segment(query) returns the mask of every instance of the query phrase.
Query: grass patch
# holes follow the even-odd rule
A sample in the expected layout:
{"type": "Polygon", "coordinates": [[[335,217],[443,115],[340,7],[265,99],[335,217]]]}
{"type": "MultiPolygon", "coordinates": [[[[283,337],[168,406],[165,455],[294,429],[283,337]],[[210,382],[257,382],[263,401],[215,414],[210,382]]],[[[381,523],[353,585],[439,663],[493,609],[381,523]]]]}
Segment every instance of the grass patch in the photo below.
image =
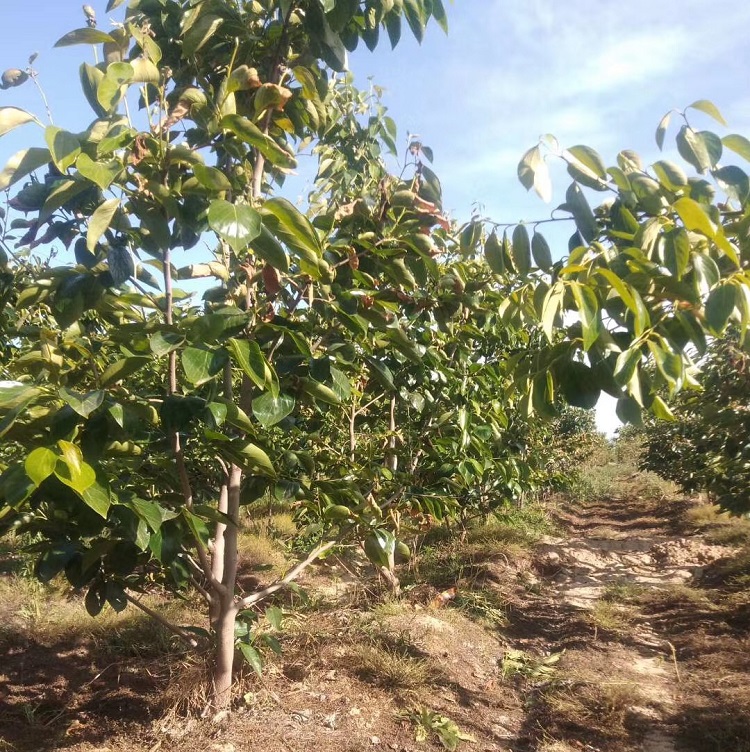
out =
{"type": "Polygon", "coordinates": [[[616,604],[630,604],[635,602],[648,590],[642,585],[637,583],[625,581],[609,582],[604,589],[601,596],[601,600],[607,603],[616,604]]]}
{"type": "Polygon", "coordinates": [[[287,566],[287,558],[277,542],[264,533],[252,532],[244,530],[238,537],[238,548],[241,566],[249,570],[263,572],[271,572],[273,577],[283,573],[287,566]]]}
{"type": "Polygon", "coordinates": [[[626,740],[629,736],[628,721],[631,709],[644,700],[636,682],[618,681],[616,682],[577,682],[561,684],[553,684],[552,689],[545,692],[544,697],[549,724],[546,730],[556,736],[573,732],[577,737],[590,743],[592,735],[608,740],[626,740]]]}
{"type": "Polygon", "coordinates": [[[637,617],[637,612],[633,609],[619,602],[615,602],[604,600],[598,600],[588,615],[591,624],[599,630],[618,634],[629,630],[634,623],[637,617]]]}
{"type": "Polygon", "coordinates": [[[367,681],[386,688],[401,691],[417,692],[429,686],[435,680],[435,672],[426,659],[418,658],[411,654],[408,648],[375,644],[355,646],[349,656],[355,673],[367,681]]]}
{"type": "MultiPolygon", "coordinates": [[[[26,576],[11,575],[0,579],[0,601],[3,617],[0,627],[0,645],[9,646],[22,643],[30,638],[41,644],[90,641],[93,652],[106,657],[152,657],[171,653],[180,647],[166,629],[133,606],[128,606],[122,613],[117,613],[107,605],[97,617],[90,617],[85,608],[82,594],[76,593],[56,580],[48,585],[26,576]]],[[[195,612],[190,610],[190,605],[177,600],[164,600],[154,596],[146,596],[144,602],[176,624],[195,623],[195,612]]]]}
{"type": "Polygon", "coordinates": [[[705,592],[682,583],[674,583],[669,585],[644,591],[637,600],[641,603],[666,608],[688,605],[706,607],[711,607],[711,601],[705,592]]]}

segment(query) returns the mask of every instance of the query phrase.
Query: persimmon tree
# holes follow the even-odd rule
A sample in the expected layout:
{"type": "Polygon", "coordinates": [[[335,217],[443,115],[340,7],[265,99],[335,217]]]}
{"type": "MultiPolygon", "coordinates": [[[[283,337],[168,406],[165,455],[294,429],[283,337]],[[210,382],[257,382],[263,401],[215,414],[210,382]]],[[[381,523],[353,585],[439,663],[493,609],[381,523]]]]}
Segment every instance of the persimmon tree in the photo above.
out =
{"type": "MultiPolygon", "coordinates": [[[[203,0],[110,0],[125,15],[111,33],[97,29],[95,17],[57,43],[97,48],[93,63],[82,62],[79,79],[95,118],[83,132],[43,125],[46,148],[32,147],[14,156],[0,175],[0,188],[13,190],[4,230],[1,285],[3,344],[0,427],[3,440],[0,524],[35,534],[38,576],[48,579],[62,573],[85,594],[88,611],[124,608],[154,583],[197,591],[205,600],[215,658],[214,704],[228,705],[236,650],[259,669],[251,628],[260,603],[291,583],[310,563],[344,540],[356,542],[397,587],[392,564],[406,526],[474,507],[485,510],[531,487],[536,480],[522,442],[532,415],[553,416],[560,393],[570,404],[591,408],[603,389],[618,397],[622,416],[635,419],[642,407],[669,418],[660,389],[676,392],[692,379],[690,347],[731,320],[744,329],[748,319],[746,192],[739,168],[721,168],[719,138],[686,127],[677,137],[687,161],[715,177],[725,194],[717,205],[709,182],[663,162],[646,169],[635,154],[623,152],[611,169],[589,147],[556,148],[574,178],[558,217],[576,226],[567,257],[556,263],[537,225],[498,225],[480,216],[458,228],[441,214],[441,183],[431,168],[430,148],[412,140],[401,177],[390,176],[384,155],[398,150],[396,127],[376,97],[356,91],[345,72],[347,51],[361,42],[375,49],[381,29],[395,45],[404,26],[420,40],[430,19],[446,25],[440,0],[203,0]],[[295,499],[301,513],[316,521],[319,541],[283,578],[249,594],[237,591],[239,510],[268,494],[295,499]],[[304,212],[282,196],[284,183],[305,148],[318,160],[315,189],[304,212]],[[608,200],[592,211],[583,188],[607,192],[608,200]],[[180,288],[182,281],[204,279],[200,301],[180,288]],[[39,246],[57,249],[53,262],[38,263],[32,252],[39,246]]],[[[525,155],[519,171],[522,182],[546,194],[546,164],[540,145],[525,155]]],[[[42,121],[15,107],[0,108],[0,132],[42,121]]],[[[726,146],[747,154],[741,136],[729,136],[726,146]]],[[[172,625],[188,641],[200,634],[172,625]]],[[[25,82],[12,74],[6,89],[25,82]]]]}

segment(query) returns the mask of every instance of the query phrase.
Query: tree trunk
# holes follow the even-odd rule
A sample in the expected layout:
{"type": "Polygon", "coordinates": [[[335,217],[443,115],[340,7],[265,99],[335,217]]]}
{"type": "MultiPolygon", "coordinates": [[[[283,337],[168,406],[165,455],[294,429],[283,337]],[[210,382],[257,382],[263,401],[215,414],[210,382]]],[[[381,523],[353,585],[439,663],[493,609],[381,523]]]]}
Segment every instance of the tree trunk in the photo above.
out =
{"type": "Polygon", "coordinates": [[[232,595],[228,595],[221,599],[219,617],[216,627],[216,640],[215,665],[213,679],[213,689],[214,707],[218,710],[228,709],[231,701],[231,692],[233,680],[233,669],[235,650],[235,622],[236,610],[232,595]]]}

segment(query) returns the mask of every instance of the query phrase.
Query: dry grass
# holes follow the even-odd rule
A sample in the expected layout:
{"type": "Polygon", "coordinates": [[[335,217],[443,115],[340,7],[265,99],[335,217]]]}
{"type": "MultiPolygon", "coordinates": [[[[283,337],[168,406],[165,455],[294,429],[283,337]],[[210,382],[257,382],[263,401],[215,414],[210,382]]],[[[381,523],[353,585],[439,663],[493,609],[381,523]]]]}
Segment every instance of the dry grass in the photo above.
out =
{"type": "Polygon", "coordinates": [[[577,682],[564,686],[559,686],[546,694],[545,701],[554,727],[589,734],[592,730],[599,736],[606,739],[627,739],[629,734],[627,721],[632,708],[642,703],[643,698],[636,682],[627,681],[613,681],[611,682],[577,682]]]}
{"type": "Polygon", "coordinates": [[[241,565],[243,569],[259,572],[269,572],[268,576],[264,575],[264,579],[281,576],[288,566],[288,561],[279,543],[262,533],[243,531],[238,537],[238,547],[241,565]]]}
{"type": "Polygon", "coordinates": [[[667,608],[685,605],[701,606],[703,608],[712,608],[712,603],[706,592],[682,583],[674,583],[661,587],[647,590],[641,593],[637,600],[641,603],[662,608],[667,608]]]}
{"type": "Polygon", "coordinates": [[[298,532],[298,528],[292,515],[287,512],[272,512],[269,514],[251,518],[246,527],[249,531],[272,539],[276,539],[285,541],[294,537],[298,532]]]}
{"type": "MultiPolygon", "coordinates": [[[[24,576],[11,575],[0,579],[0,601],[3,617],[0,627],[0,645],[12,644],[27,635],[33,635],[34,640],[41,644],[50,644],[62,641],[89,641],[95,654],[113,657],[151,657],[174,652],[177,646],[170,632],[146,615],[131,605],[119,614],[107,605],[97,617],[92,618],[85,609],[82,594],[76,593],[58,581],[46,585],[24,576]]],[[[152,595],[144,598],[146,604],[176,624],[195,623],[196,617],[189,604],[152,595]]]]}
{"type": "Polygon", "coordinates": [[[373,644],[371,645],[355,645],[349,656],[354,670],[359,676],[372,683],[393,690],[403,692],[416,692],[429,686],[435,680],[435,672],[427,660],[415,657],[403,648],[373,644]]]}
{"type": "Polygon", "coordinates": [[[684,520],[687,527],[702,532],[707,542],[716,545],[739,546],[750,544],[750,518],[734,516],[722,510],[718,505],[706,504],[698,504],[687,509],[684,515],[684,520]]]}

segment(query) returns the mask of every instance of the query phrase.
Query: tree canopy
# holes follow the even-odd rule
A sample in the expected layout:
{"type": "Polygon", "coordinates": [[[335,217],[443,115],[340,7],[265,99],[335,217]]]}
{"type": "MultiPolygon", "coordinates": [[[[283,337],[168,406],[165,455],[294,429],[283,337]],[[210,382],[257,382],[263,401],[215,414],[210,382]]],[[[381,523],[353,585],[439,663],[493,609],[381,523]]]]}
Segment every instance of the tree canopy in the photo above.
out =
{"type": "MultiPolygon", "coordinates": [[[[252,642],[253,609],[334,546],[356,541],[387,578],[410,530],[468,509],[490,510],[540,483],[542,465],[526,451],[535,420],[555,416],[562,401],[590,409],[603,391],[617,397],[620,418],[638,421],[642,408],[670,420],[669,396],[694,383],[695,356],[730,323],[744,331],[750,318],[748,176],[738,167],[720,164],[728,150],[750,158],[750,141],[692,129],[686,109],[676,145],[695,176],[667,160],[646,167],[636,153],[623,150],[610,168],[590,146],[561,147],[549,136],[528,151],[518,167],[521,183],[548,198],[547,158],[562,158],[573,179],[555,216],[575,227],[565,257],[559,261],[542,235],[542,223],[502,225],[478,215],[460,227],[442,215],[442,190],[428,146],[411,139],[399,176],[391,174],[384,155],[399,152],[398,130],[375,93],[358,92],[345,72],[348,52],[361,41],[373,50],[382,30],[397,45],[403,26],[421,40],[429,21],[447,24],[440,0],[349,2],[330,0],[110,0],[109,11],[124,7],[124,19],[108,34],[91,19],[56,43],[96,49],[95,63],[80,66],[80,82],[95,118],[82,131],[65,129],[11,106],[0,108],[0,134],[29,123],[43,128],[47,146],[16,153],[0,175],[0,187],[12,190],[3,231],[0,286],[2,344],[0,525],[35,535],[38,575],[46,580],[62,572],[75,587],[86,589],[89,612],[123,608],[154,583],[200,592],[206,603],[211,631],[189,633],[216,643],[215,703],[229,702],[235,647],[258,669],[261,660],[252,642]],[[237,592],[237,533],[242,507],[269,496],[293,501],[306,521],[307,555],[285,577],[250,594],[237,592]],[[283,196],[284,182],[307,147],[319,160],[315,188],[304,211],[283,196]],[[200,299],[179,288],[185,280],[206,280],[200,299]],[[34,249],[50,247],[57,253],[40,259],[34,249]]],[[[716,107],[702,100],[690,106],[722,121],[716,107]]],[[[656,132],[662,146],[669,117],[656,132]]],[[[6,76],[11,89],[24,77],[6,76]]]]}

